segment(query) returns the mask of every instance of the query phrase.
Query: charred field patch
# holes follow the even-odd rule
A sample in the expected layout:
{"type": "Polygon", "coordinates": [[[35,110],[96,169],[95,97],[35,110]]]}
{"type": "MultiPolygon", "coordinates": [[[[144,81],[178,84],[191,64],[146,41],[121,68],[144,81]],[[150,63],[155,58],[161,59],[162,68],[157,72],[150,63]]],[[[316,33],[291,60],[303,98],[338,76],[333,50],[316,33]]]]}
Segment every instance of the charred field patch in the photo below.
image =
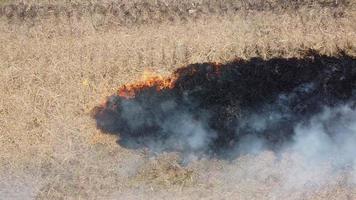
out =
{"type": "Polygon", "coordinates": [[[164,79],[155,77],[143,82],[122,86],[117,93],[108,98],[104,105],[96,107],[93,111],[93,116],[99,129],[106,133],[119,135],[118,143],[124,147],[136,149],[145,148],[155,152],[168,151],[177,151],[184,154],[195,153],[203,155],[226,157],[237,156],[240,152],[242,143],[247,144],[256,138],[264,141],[263,148],[276,150],[293,139],[294,129],[298,124],[306,123],[316,114],[321,112],[326,107],[336,107],[350,102],[354,106],[356,86],[356,59],[344,54],[334,57],[326,56],[313,52],[302,58],[276,58],[265,60],[258,58],[253,58],[249,60],[237,60],[224,64],[209,63],[193,64],[176,70],[172,76],[164,79]]]}

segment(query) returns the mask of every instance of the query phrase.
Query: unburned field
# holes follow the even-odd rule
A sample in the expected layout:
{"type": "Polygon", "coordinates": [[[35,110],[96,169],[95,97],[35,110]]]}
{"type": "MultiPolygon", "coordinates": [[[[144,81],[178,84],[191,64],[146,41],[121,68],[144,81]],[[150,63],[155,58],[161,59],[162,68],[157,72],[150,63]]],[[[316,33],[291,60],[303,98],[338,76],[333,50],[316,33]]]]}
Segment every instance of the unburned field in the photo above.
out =
{"type": "MultiPolygon", "coordinates": [[[[196,158],[194,154],[183,159],[180,152],[152,152],[150,148],[129,149],[117,143],[117,135],[104,134],[96,126],[96,121],[92,117],[93,108],[102,104],[123,85],[141,80],[144,75],[156,75],[167,77],[177,69],[192,63],[214,62],[224,63],[238,59],[249,59],[256,56],[265,61],[274,58],[303,58],[311,48],[324,56],[339,57],[341,52],[353,59],[356,55],[356,15],[354,1],[300,1],[300,5],[282,1],[236,1],[240,3],[232,5],[230,1],[204,1],[196,3],[172,1],[164,2],[134,1],[138,4],[128,3],[123,6],[106,1],[89,4],[78,1],[69,4],[65,2],[27,1],[22,5],[17,2],[1,1],[0,36],[0,120],[0,199],[172,199],[222,199],[355,199],[356,191],[354,166],[340,161],[342,169],[335,173],[333,167],[325,159],[315,159],[314,154],[306,160],[294,151],[282,151],[278,152],[267,150],[245,154],[233,159],[225,159],[202,157],[196,158]]],[[[353,112],[345,108],[330,112],[342,114],[353,120],[353,112]]]]}

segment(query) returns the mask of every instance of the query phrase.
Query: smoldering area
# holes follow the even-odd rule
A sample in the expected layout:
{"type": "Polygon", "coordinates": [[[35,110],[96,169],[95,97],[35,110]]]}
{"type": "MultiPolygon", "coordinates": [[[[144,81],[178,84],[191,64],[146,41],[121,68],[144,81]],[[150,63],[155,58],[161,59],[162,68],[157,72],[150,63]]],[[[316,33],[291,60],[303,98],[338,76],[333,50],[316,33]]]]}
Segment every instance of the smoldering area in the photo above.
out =
{"type": "Polygon", "coordinates": [[[94,116],[98,128],[105,133],[118,135],[118,144],[126,148],[135,149],[147,149],[151,152],[179,152],[185,157],[192,155],[200,157],[212,157],[222,159],[233,159],[242,154],[256,154],[264,150],[271,150],[277,153],[289,151],[300,153],[305,159],[314,161],[327,159],[331,159],[338,166],[354,166],[356,161],[354,154],[356,150],[356,59],[341,53],[339,56],[331,57],[312,52],[307,54],[302,58],[275,58],[268,60],[253,58],[249,60],[237,60],[224,64],[209,63],[193,64],[177,69],[173,74],[174,81],[171,87],[162,88],[159,81],[153,84],[142,85],[133,89],[131,97],[115,94],[109,97],[104,105],[99,106],[94,109],[94,116]]]}

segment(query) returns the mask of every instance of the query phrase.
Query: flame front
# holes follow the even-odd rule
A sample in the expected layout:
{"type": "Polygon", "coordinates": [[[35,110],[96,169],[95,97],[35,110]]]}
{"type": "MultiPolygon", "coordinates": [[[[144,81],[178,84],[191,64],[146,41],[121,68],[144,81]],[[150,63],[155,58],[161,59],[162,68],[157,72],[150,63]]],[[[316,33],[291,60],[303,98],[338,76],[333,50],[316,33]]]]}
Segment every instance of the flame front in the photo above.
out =
{"type": "Polygon", "coordinates": [[[153,73],[146,71],[145,71],[142,77],[143,80],[133,84],[130,84],[122,86],[118,91],[118,96],[125,98],[134,98],[136,94],[137,93],[147,88],[154,88],[158,91],[160,91],[164,89],[169,89],[173,88],[176,78],[164,78],[161,76],[153,75],[153,73]]]}
{"type": "MultiPolygon", "coordinates": [[[[135,83],[122,86],[118,91],[118,96],[129,99],[134,98],[136,94],[145,89],[151,88],[155,88],[158,92],[164,89],[172,89],[174,86],[176,81],[182,74],[182,72],[178,69],[171,77],[167,78],[165,78],[159,75],[155,75],[153,72],[145,70],[143,73],[141,80],[135,83]]],[[[206,75],[218,76],[221,76],[221,68],[223,65],[219,63],[210,63],[210,67],[211,65],[213,67],[213,71],[209,74],[206,75]]],[[[186,75],[192,76],[196,74],[199,70],[198,68],[194,67],[187,69],[188,74],[185,75],[188,76],[186,75]]]]}

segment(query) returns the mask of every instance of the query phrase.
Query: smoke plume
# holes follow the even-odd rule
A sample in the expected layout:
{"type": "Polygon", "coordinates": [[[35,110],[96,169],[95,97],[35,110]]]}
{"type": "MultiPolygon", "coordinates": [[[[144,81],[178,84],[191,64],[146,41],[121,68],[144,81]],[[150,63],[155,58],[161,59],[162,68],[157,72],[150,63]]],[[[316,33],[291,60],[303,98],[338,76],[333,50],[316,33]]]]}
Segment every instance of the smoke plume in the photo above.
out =
{"type": "Polygon", "coordinates": [[[224,64],[209,63],[195,64],[176,70],[172,76],[165,79],[157,77],[136,84],[126,85],[119,89],[118,93],[108,98],[105,104],[94,109],[94,116],[98,128],[107,133],[119,135],[118,144],[128,148],[147,148],[153,152],[176,151],[186,155],[216,156],[222,158],[233,158],[244,153],[257,153],[263,150],[272,150],[281,154],[288,151],[299,152],[307,162],[330,161],[336,166],[355,166],[354,152],[356,152],[356,113],[355,109],[356,89],[356,59],[342,54],[336,57],[329,57],[312,53],[302,58],[277,58],[266,60],[255,58],[247,61],[239,60],[224,64]]]}

